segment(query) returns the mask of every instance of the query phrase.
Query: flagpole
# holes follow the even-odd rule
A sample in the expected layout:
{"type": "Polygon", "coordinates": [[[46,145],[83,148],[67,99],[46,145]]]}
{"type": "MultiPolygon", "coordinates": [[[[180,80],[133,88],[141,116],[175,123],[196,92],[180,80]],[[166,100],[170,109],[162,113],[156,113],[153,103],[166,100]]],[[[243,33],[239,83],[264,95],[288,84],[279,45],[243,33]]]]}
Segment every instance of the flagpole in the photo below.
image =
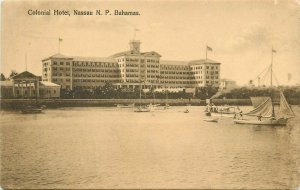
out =
{"type": "Polygon", "coordinates": [[[27,71],[27,51],[26,49],[25,56],[25,71],[27,71]]]}
{"type": "Polygon", "coordinates": [[[207,60],[207,43],[206,45],[206,62],[207,60]]]}
{"type": "Polygon", "coordinates": [[[60,37],[58,40],[58,52],[60,55],[60,37]]]}

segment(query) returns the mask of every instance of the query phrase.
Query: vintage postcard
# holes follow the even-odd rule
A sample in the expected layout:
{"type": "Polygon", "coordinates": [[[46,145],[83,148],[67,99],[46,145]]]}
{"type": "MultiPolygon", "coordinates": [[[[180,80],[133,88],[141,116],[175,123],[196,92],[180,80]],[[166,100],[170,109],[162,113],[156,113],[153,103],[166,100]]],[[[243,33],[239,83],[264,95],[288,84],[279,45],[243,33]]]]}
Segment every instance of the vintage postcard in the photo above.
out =
{"type": "Polygon", "coordinates": [[[201,0],[197,1],[171,0],[88,1],[78,0],[3,0],[1,4],[1,16],[0,145],[1,155],[0,189],[293,189],[300,189],[300,0],[201,0]]]}

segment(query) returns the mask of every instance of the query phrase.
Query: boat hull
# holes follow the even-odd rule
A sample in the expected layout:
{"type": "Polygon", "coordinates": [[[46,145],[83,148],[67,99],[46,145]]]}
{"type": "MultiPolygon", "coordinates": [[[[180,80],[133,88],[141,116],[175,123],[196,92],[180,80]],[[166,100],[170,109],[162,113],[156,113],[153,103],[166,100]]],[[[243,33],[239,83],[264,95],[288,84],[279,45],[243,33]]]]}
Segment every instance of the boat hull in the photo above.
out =
{"type": "Polygon", "coordinates": [[[35,108],[37,109],[25,109],[20,111],[24,114],[33,114],[42,113],[42,109],[35,108]]]}
{"type": "Polygon", "coordinates": [[[134,112],[150,112],[150,109],[148,108],[139,107],[135,109],[134,112]]]}
{"type": "Polygon", "coordinates": [[[224,117],[233,118],[234,116],[234,114],[227,114],[215,113],[211,113],[211,116],[218,117],[224,117]]]}
{"type": "Polygon", "coordinates": [[[133,108],[134,106],[134,104],[126,105],[121,104],[117,104],[117,107],[120,108],[133,108]]]}
{"type": "Polygon", "coordinates": [[[286,118],[280,118],[278,119],[271,119],[259,121],[260,120],[247,120],[235,119],[234,122],[236,124],[245,124],[262,125],[269,125],[273,126],[280,125],[286,125],[288,121],[288,119],[286,118]]]}
{"type": "Polygon", "coordinates": [[[207,119],[203,119],[203,121],[210,122],[218,122],[218,118],[205,118],[207,119]]]}

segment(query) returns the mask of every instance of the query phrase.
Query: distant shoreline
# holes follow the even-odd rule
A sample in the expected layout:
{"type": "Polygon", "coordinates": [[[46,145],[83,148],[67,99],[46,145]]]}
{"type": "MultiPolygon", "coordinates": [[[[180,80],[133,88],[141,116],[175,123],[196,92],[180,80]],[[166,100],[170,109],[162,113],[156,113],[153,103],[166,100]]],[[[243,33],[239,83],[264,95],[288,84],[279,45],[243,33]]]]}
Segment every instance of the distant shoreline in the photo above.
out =
{"type": "MultiPolygon", "coordinates": [[[[0,105],[1,109],[16,109],[24,105],[36,104],[43,105],[50,108],[71,107],[116,107],[117,104],[130,104],[134,103],[139,106],[141,100],[137,99],[37,99],[39,100],[31,99],[0,99],[0,105]]],[[[143,99],[142,104],[159,104],[163,105],[166,103],[172,106],[185,106],[190,104],[192,106],[206,106],[206,100],[192,99],[143,99]]],[[[243,106],[247,106],[251,105],[250,99],[213,99],[212,102],[216,105],[224,105],[243,106]]],[[[292,99],[288,102],[293,105],[300,105],[300,101],[297,99],[292,99]]]]}

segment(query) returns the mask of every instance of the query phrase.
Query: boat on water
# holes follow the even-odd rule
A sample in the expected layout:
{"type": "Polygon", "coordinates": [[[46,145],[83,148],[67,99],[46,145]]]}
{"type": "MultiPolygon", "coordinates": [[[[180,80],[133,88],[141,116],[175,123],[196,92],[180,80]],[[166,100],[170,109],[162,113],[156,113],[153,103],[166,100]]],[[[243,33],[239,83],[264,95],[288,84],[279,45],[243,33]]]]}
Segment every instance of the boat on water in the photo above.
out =
{"type": "Polygon", "coordinates": [[[210,122],[218,122],[219,118],[207,118],[203,119],[203,121],[210,122]]]}
{"type": "Polygon", "coordinates": [[[149,112],[152,110],[148,107],[144,106],[139,106],[135,108],[134,112],[149,112]]]}
{"type": "MultiPolygon", "coordinates": [[[[243,124],[266,125],[274,126],[279,125],[283,125],[283,126],[287,125],[289,119],[294,117],[295,115],[293,111],[287,101],[282,91],[280,89],[279,92],[279,109],[277,113],[275,113],[274,102],[274,97],[276,93],[271,93],[271,97],[250,97],[254,109],[247,113],[241,114],[240,112],[241,118],[237,118],[235,114],[235,116],[233,121],[237,124],[243,124]],[[253,117],[257,117],[257,119],[245,119],[243,118],[244,114],[246,116],[253,117]]],[[[265,76],[270,76],[270,87],[272,87],[273,83],[273,53],[277,53],[276,52],[272,47],[271,54],[271,63],[269,67],[265,76]]]]}
{"type": "Polygon", "coordinates": [[[239,113],[240,109],[233,106],[216,106],[209,104],[208,104],[204,112],[205,112],[206,117],[207,116],[222,117],[226,117],[233,118],[236,113],[239,113]]]}
{"type": "Polygon", "coordinates": [[[132,108],[136,105],[134,103],[132,104],[117,104],[117,107],[120,108],[132,108]]]}
{"type": "Polygon", "coordinates": [[[252,97],[250,98],[253,105],[254,109],[249,112],[243,114],[243,116],[250,116],[258,118],[256,119],[243,119],[245,118],[237,119],[236,118],[232,121],[237,124],[244,124],[265,125],[269,125],[273,126],[280,125],[287,125],[289,119],[294,117],[295,116],[293,111],[285,98],[285,97],[282,91],[280,91],[280,96],[279,109],[277,113],[275,113],[274,103],[273,102],[271,98],[272,97],[252,97]]]}
{"type": "Polygon", "coordinates": [[[159,104],[153,104],[151,103],[145,106],[151,109],[155,109],[159,107],[161,105],[159,104]]]}
{"type": "Polygon", "coordinates": [[[43,110],[42,107],[31,106],[27,106],[23,108],[22,107],[21,112],[24,114],[33,114],[42,113],[43,110]]]}
{"type": "Polygon", "coordinates": [[[187,109],[183,112],[185,113],[189,113],[189,110],[187,109]]]}

